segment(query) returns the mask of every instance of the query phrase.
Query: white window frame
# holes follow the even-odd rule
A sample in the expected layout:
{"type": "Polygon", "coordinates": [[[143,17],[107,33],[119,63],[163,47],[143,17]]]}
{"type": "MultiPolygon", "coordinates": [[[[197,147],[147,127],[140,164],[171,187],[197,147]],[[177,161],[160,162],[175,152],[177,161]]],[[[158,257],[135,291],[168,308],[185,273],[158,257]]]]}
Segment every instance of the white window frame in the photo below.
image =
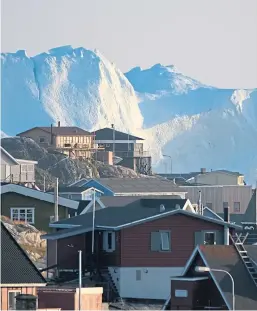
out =
{"type": "Polygon", "coordinates": [[[205,239],[206,241],[205,236],[207,234],[214,234],[214,244],[212,245],[216,245],[216,232],[212,231],[205,231],[204,234],[204,245],[205,243],[205,239]]]}
{"type": "Polygon", "coordinates": [[[45,137],[39,137],[39,143],[45,143],[45,137]],[[42,140],[44,141],[41,141],[42,140]]]}
{"type": "Polygon", "coordinates": [[[115,232],[113,231],[104,231],[103,234],[103,249],[107,252],[111,252],[115,251],[115,232]],[[109,234],[111,234],[112,239],[112,243],[111,248],[109,248],[108,241],[109,234]]]}
{"type": "Polygon", "coordinates": [[[24,220],[25,223],[34,224],[35,222],[35,208],[33,207],[11,207],[11,220],[14,221],[24,221],[22,220],[20,218],[20,210],[25,210],[25,222],[24,220]],[[27,216],[28,210],[32,210],[32,220],[31,222],[27,221],[27,216]],[[13,220],[13,217],[14,213],[15,215],[14,210],[18,210],[18,219],[13,220]]]}
{"type": "Polygon", "coordinates": [[[9,290],[8,293],[8,310],[16,310],[16,300],[14,297],[14,302],[15,304],[14,309],[11,309],[10,306],[10,299],[9,294],[12,293],[16,293],[15,297],[16,296],[20,294],[21,294],[21,290],[9,290]]]}
{"type": "Polygon", "coordinates": [[[171,247],[170,246],[171,241],[170,240],[170,232],[166,231],[160,231],[161,243],[161,251],[170,251],[171,247]],[[166,242],[167,242],[166,240],[165,242],[164,235],[167,235],[168,243],[168,245],[166,248],[165,243],[166,242]]]}

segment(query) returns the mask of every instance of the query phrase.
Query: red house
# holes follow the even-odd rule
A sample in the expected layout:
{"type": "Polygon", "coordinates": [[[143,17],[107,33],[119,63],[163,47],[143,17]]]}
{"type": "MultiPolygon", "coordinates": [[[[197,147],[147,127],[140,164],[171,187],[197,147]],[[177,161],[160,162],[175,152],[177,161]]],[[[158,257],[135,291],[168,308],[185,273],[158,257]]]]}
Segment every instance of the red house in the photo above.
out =
{"type": "Polygon", "coordinates": [[[223,221],[197,214],[188,200],[163,197],[148,198],[139,198],[131,203],[124,206],[116,206],[100,209],[94,212],[90,212],[51,224],[51,227],[55,227],[57,232],[41,237],[48,240],[48,266],[56,264],[60,273],[66,273],[78,270],[78,250],[83,250],[83,272],[89,270],[93,263],[98,272],[111,283],[117,292],[117,296],[129,299],[157,299],[166,300],[170,293],[170,278],[174,276],[181,276],[188,259],[196,246],[200,244],[222,245],[229,244],[229,234],[242,227],[223,221]],[[94,241],[94,246],[92,249],[92,241],[94,241]],[[57,257],[55,252],[57,248],[57,257]]]}

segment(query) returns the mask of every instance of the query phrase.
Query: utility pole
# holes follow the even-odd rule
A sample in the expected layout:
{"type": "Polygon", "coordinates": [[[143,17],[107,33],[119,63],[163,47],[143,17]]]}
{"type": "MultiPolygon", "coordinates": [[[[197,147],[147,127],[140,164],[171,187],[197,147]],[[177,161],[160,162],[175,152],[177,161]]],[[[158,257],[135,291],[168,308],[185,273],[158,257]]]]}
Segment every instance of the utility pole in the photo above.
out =
{"type": "Polygon", "coordinates": [[[163,157],[166,157],[170,159],[170,174],[172,174],[172,157],[169,155],[163,155],[163,157]]]}
{"type": "Polygon", "coordinates": [[[113,130],[113,158],[115,155],[115,131],[114,124],[111,125],[111,126],[113,130]]]}
{"type": "Polygon", "coordinates": [[[79,252],[79,310],[82,310],[81,303],[81,296],[82,280],[82,252],[81,250],[77,251],[79,252]]]}
{"type": "Polygon", "coordinates": [[[55,215],[54,213],[55,218],[55,222],[59,220],[58,211],[58,178],[56,178],[56,185],[54,193],[55,193],[55,215]]]}
{"type": "Polygon", "coordinates": [[[95,232],[95,187],[94,189],[93,204],[93,208],[92,223],[92,256],[94,253],[94,244],[95,240],[94,242],[95,232]]]}

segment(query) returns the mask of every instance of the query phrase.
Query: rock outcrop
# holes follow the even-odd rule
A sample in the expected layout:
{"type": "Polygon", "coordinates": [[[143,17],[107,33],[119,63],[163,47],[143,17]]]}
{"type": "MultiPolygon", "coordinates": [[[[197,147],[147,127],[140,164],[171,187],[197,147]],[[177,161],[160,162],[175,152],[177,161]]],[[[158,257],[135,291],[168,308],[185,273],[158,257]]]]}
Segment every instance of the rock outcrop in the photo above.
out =
{"type": "Polygon", "coordinates": [[[136,178],[141,176],[131,169],[120,166],[113,166],[92,160],[82,160],[72,159],[59,152],[46,150],[40,146],[33,140],[29,138],[19,137],[9,137],[1,139],[2,146],[14,157],[18,159],[33,160],[38,161],[38,165],[36,165],[36,182],[37,186],[43,188],[44,180],[45,179],[47,189],[53,187],[57,176],[59,179],[59,183],[64,185],[69,184],[82,178],[103,177],[123,177],[136,178]]]}

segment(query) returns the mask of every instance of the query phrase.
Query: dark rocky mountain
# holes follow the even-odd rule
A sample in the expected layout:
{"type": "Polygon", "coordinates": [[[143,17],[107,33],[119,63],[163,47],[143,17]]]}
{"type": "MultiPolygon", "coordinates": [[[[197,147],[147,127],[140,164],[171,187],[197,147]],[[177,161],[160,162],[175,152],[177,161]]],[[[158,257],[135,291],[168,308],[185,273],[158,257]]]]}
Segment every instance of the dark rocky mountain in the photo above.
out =
{"type": "Polygon", "coordinates": [[[44,177],[46,182],[46,189],[53,187],[57,176],[60,184],[69,184],[82,178],[99,177],[117,177],[124,178],[122,177],[134,178],[141,177],[134,170],[120,166],[115,166],[107,165],[97,161],[91,160],[78,160],[70,159],[65,155],[56,151],[49,151],[43,148],[30,138],[13,137],[1,138],[1,146],[6,149],[12,156],[18,159],[33,160],[38,161],[38,165],[36,165],[36,183],[38,187],[43,187],[44,177]]]}

